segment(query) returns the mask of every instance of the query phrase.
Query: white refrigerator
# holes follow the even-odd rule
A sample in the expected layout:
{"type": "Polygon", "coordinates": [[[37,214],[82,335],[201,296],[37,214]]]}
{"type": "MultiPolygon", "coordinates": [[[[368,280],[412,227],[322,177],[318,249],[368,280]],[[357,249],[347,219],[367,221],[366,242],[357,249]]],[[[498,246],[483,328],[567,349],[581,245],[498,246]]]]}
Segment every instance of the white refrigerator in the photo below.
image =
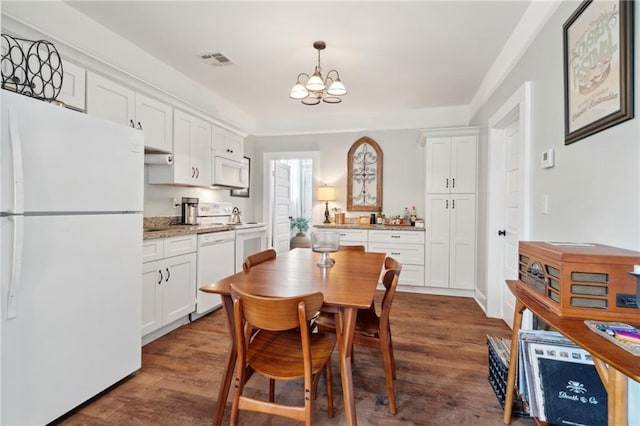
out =
{"type": "Polygon", "coordinates": [[[0,343],[0,425],[43,425],[55,419],[137,370],[141,367],[141,313],[143,170],[144,140],[140,131],[7,91],[1,90],[0,207],[1,266],[0,343]]]}

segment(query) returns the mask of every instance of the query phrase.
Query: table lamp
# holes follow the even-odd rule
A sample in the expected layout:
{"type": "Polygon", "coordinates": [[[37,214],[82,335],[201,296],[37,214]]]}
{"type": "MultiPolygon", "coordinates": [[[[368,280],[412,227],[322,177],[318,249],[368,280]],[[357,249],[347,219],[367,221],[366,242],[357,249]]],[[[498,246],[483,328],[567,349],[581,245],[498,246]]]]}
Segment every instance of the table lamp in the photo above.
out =
{"type": "Polygon", "coordinates": [[[325,218],[324,223],[330,223],[329,216],[328,201],[335,201],[335,188],[331,186],[325,185],[318,188],[317,193],[317,201],[325,201],[325,212],[324,214],[325,218]]]}

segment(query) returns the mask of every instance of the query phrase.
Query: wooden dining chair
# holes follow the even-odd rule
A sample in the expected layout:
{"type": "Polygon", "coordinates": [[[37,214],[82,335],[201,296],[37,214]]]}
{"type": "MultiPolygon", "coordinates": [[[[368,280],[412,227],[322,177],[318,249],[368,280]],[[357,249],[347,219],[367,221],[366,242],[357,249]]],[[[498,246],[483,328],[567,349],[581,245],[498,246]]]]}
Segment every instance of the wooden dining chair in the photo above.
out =
{"type": "Polygon", "coordinates": [[[231,417],[231,425],[238,425],[239,410],[254,411],[293,419],[311,426],[311,410],[320,374],[324,369],[327,393],[329,418],[334,416],[330,358],[337,340],[333,333],[310,333],[307,320],[323,305],[323,295],[319,292],[284,298],[272,298],[255,295],[242,291],[231,284],[231,295],[233,299],[235,328],[235,337],[237,349],[236,375],[231,417]],[[290,380],[304,378],[303,398],[304,405],[294,406],[275,403],[274,386],[275,380],[290,380]],[[243,395],[247,368],[251,368],[254,372],[269,378],[269,401],[264,401],[243,395]],[[253,329],[260,329],[257,333],[251,335],[253,329]]]}
{"type": "Polygon", "coordinates": [[[266,261],[276,259],[277,253],[275,249],[271,248],[251,255],[246,257],[242,265],[243,271],[247,272],[254,266],[261,263],[266,261]]]}
{"type": "Polygon", "coordinates": [[[339,251],[355,251],[364,252],[365,250],[365,246],[363,245],[340,245],[339,247],[339,251]]]}
{"type": "MultiPolygon", "coordinates": [[[[357,314],[355,331],[352,344],[370,347],[379,350],[382,356],[389,403],[389,412],[395,415],[397,411],[394,381],[396,377],[396,371],[389,317],[402,266],[395,259],[388,257],[385,261],[385,270],[382,282],[385,288],[385,292],[381,304],[380,314],[377,313],[374,304],[368,309],[359,309],[357,314]]],[[[335,314],[322,312],[316,320],[317,331],[324,332],[335,331],[335,314]]]]}

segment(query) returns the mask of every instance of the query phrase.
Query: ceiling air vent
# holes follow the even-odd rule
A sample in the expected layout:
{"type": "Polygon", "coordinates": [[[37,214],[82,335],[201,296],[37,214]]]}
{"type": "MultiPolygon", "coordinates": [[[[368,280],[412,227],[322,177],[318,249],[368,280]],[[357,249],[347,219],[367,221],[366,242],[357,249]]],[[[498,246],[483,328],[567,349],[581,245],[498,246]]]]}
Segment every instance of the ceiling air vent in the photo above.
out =
{"type": "Polygon", "coordinates": [[[201,59],[207,63],[207,64],[215,66],[233,64],[224,54],[217,52],[219,53],[209,53],[201,55],[201,59]]]}

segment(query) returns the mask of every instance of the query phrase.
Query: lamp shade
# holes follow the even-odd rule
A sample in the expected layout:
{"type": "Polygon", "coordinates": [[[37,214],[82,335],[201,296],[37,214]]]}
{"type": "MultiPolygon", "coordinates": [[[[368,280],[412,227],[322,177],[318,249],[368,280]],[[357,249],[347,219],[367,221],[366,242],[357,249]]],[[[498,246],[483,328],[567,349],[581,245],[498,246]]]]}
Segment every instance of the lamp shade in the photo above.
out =
{"type": "Polygon", "coordinates": [[[319,187],[317,191],[317,200],[320,201],[334,201],[335,199],[335,188],[330,186],[324,185],[326,186],[319,187]]]}
{"type": "Polygon", "coordinates": [[[297,83],[292,89],[290,93],[290,98],[295,99],[302,99],[308,96],[310,94],[309,93],[301,83],[297,83]]]}
{"type": "Polygon", "coordinates": [[[319,73],[314,73],[311,77],[307,82],[305,86],[307,90],[312,91],[321,91],[325,89],[325,86],[319,73]]]}
{"type": "Polygon", "coordinates": [[[347,91],[345,87],[342,82],[338,79],[332,83],[327,92],[329,95],[336,96],[341,96],[347,93],[347,91]]]}

